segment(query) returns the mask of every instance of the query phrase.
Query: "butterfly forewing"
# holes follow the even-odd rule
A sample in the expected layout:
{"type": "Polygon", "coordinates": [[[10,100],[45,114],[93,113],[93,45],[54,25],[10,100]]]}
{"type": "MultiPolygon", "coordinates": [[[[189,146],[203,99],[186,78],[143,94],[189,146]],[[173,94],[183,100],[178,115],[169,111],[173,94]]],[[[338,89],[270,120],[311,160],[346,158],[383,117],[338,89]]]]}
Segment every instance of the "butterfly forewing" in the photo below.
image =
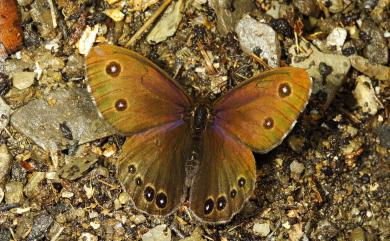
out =
{"type": "Polygon", "coordinates": [[[180,87],[161,70],[149,60],[130,50],[110,45],[99,45],[91,49],[86,61],[87,69],[87,75],[92,94],[99,109],[105,119],[119,131],[124,134],[129,134],[141,131],[156,126],[178,120],[184,112],[190,108],[191,104],[191,100],[180,88],[180,87]]]}
{"type": "Polygon", "coordinates": [[[289,67],[284,67],[264,72],[254,77],[217,100],[214,107],[215,117],[215,124],[225,130],[231,135],[255,151],[263,153],[267,152],[282,142],[295,123],[298,116],[307,103],[310,95],[311,85],[311,80],[305,71],[301,69],[289,67]]]}
{"type": "Polygon", "coordinates": [[[185,160],[190,159],[192,141],[190,135],[186,134],[189,128],[188,124],[181,121],[171,122],[131,136],[126,141],[122,148],[122,153],[117,164],[118,177],[130,196],[134,203],[136,208],[149,214],[164,215],[168,214],[175,210],[184,199],[185,177],[185,160]]]}
{"type": "Polygon", "coordinates": [[[250,149],[230,136],[221,128],[215,125],[209,127],[203,134],[199,158],[200,163],[198,171],[192,182],[189,200],[190,202],[190,208],[195,216],[202,221],[210,223],[223,223],[229,221],[236,213],[240,211],[246,201],[252,193],[255,186],[255,162],[253,154],[250,149]]]}

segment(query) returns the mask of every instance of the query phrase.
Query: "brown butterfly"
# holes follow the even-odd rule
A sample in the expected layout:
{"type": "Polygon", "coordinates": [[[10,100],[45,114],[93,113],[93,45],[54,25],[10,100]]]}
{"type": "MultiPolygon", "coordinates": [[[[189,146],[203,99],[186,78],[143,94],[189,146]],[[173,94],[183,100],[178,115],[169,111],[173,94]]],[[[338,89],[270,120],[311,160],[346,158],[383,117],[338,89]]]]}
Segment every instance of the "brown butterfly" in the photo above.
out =
{"type": "Polygon", "coordinates": [[[180,86],[161,69],[143,56],[124,48],[108,45],[100,45],[91,49],[86,61],[88,78],[92,94],[101,113],[108,122],[127,138],[117,165],[118,177],[138,210],[155,215],[168,215],[175,211],[187,197],[189,201],[189,208],[195,217],[206,223],[225,223],[241,210],[244,204],[252,194],[255,186],[255,160],[252,151],[266,153],[282,142],[294,125],[299,114],[308,102],[311,90],[311,81],[305,70],[289,67],[276,69],[264,72],[246,81],[215,100],[202,99],[198,101],[187,95],[180,86]]]}

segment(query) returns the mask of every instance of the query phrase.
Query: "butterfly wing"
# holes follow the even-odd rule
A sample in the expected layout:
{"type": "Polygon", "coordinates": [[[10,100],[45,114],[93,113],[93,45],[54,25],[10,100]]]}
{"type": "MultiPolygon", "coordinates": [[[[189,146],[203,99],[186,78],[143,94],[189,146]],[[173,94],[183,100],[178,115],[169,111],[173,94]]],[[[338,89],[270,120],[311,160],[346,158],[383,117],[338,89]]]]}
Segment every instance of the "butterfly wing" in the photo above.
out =
{"type": "Polygon", "coordinates": [[[234,215],[240,211],[246,201],[253,192],[255,185],[255,161],[252,151],[247,147],[230,136],[221,128],[215,124],[204,131],[199,158],[200,164],[197,173],[192,182],[190,196],[190,208],[195,216],[202,221],[210,223],[223,223],[229,221],[234,215]]]}
{"type": "Polygon", "coordinates": [[[129,135],[122,148],[122,153],[117,163],[118,178],[131,198],[137,209],[150,214],[163,215],[169,214],[178,206],[184,197],[185,169],[185,162],[189,157],[192,139],[188,133],[189,125],[182,120],[182,115],[192,107],[192,101],[169,76],[150,61],[134,52],[127,49],[109,45],[100,45],[91,49],[86,61],[88,78],[92,94],[99,110],[106,120],[121,133],[129,135]]]}
{"type": "Polygon", "coordinates": [[[167,74],[146,58],[132,51],[125,48],[104,44],[92,48],[86,59],[87,75],[92,95],[100,112],[108,122],[120,132],[124,134],[130,134],[144,130],[180,119],[185,110],[191,107],[191,100],[184,92],[167,74]]]}
{"type": "Polygon", "coordinates": [[[200,165],[191,187],[190,200],[190,208],[196,217],[206,222],[213,223],[221,223],[229,221],[235,213],[239,212],[245,202],[251,195],[255,186],[255,161],[251,149],[260,152],[267,152],[282,141],[295,123],[298,116],[305,106],[310,95],[311,85],[311,80],[304,70],[293,68],[279,68],[259,74],[215,101],[213,110],[214,120],[212,125],[207,128],[204,134],[199,157],[200,165]]]}
{"type": "Polygon", "coordinates": [[[122,149],[122,154],[117,165],[118,177],[127,191],[137,209],[151,214],[160,215],[166,215],[174,211],[184,199],[185,177],[185,161],[190,158],[192,141],[191,136],[187,134],[188,128],[188,124],[181,121],[177,121],[156,127],[150,129],[144,132],[138,133],[128,137],[122,149]]]}
{"type": "Polygon", "coordinates": [[[231,91],[224,96],[217,100],[214,106],[215,124],[228,132],[233,137],[257,152],[266,153],[282,142],[294,125],[298,116],[307,104],[311,91],[311,80],[306,72],[302,69],[290,67],[283,67],[264,72],[254,77],[231,91]]]}

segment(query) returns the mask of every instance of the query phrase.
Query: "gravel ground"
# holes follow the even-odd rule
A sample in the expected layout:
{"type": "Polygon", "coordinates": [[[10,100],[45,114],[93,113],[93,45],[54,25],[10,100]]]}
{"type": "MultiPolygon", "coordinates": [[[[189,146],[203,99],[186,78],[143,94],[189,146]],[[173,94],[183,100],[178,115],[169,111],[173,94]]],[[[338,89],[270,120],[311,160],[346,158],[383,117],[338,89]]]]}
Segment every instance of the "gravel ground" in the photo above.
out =
{"type": "MultiPolygon", "coordinates": [[[[16,47],[5,44],[4,24],[0,21],[0,48],[0,57],[0,241],[17,240],[290,240],[344,240],[359,241],[390,240],[390,102],[390,76],[389,59],[390,33],[390,0],[336,0],[250,1],[214,0],[174,1],[166,13],[149,26],[145,22],[160,6],[159,1],[117,0],[18,0],[18,7],[23,43],[16,47]],[[267,68],[290,65],[306,68],[314,80],[313,93],[308,105],[292,131],[282,144],[266,155],[255,154],[257,167],[257,184],[254,194],[241,212],[228,224],[212,226],[196,222],[189,214],[186,203],[174,214],[167,217],[155,217],[140,213],[133,209],[115,176],[114,161],[120,152],[124,139],[99,118],[86,90],[84,58],[92,44],[106,42],[130,48],[147,57],[169,73],[190,93],[207,93],[212,100],[231,87],[267,68]],[[148,26],[138,37],[134,37],[143,26],[148,26]]],[[[8,14],[0,7],[0,16],[8,14]]]]}

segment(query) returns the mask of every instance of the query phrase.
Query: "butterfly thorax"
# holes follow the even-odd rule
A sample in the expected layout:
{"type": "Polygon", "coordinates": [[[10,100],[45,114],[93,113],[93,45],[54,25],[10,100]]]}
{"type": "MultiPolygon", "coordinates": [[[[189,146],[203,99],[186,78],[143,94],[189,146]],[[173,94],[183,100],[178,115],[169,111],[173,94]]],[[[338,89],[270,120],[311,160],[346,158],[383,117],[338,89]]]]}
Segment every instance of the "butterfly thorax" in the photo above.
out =
{"type": "Polygon", "coordinates": [[[194,137],[199,137],[206,128],[207,126],[211,121],[211,114],[210,109],[207,105],[203,104],[200,104],[196,106],[195,107],[191,113],[191,125],[194,137]]]}

